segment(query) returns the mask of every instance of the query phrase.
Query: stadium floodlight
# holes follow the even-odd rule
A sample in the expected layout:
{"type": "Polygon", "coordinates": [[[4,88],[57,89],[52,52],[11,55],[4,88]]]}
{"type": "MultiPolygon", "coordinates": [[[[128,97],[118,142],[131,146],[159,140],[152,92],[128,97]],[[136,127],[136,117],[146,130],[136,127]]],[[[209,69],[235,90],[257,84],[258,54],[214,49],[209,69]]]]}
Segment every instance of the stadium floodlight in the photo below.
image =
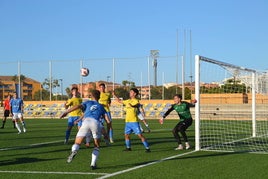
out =
{"type": "Polygon", "coordinates": [[[153,61],[154,75],[154,86],[157,86],[157,59],[159,56],[159,50],[151,50],[150,53],[152,59],[153,59],[152,63],[153,61]]]}

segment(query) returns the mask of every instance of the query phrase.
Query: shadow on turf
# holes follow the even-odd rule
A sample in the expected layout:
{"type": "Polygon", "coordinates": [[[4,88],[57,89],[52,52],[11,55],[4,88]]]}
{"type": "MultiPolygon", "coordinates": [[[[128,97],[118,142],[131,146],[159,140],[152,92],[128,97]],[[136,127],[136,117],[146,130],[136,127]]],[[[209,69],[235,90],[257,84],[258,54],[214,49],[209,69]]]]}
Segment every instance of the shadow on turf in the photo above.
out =
{"type": "Polygon", "coordinates": [[[119,168],[121,171],[122,167],[125,168],[130,168],[139,166],[149,164],[155,162],[157,162],[157,160],[151,160],[151,161],[136,163],[128,164],[116,165],[112,164],[114,165],[104,166],[103,167],[101,166],[99,167],[98,165],[98,169],[111,169],[111,167],[114,169],[119,168]]]}
{"type": "Polygon", "coordinates": [[[248,153],[249,151],[233,152],[221,152],[208,154],[204,154],[202,151],[198,153],[202,153],[199,155],[184,156],[170,159],[167,160],[177,160],[190,159],[205,158],[210,157],[208,158],[215,157],[219,157],[231,155],[235,155],[239,154],[248,153]]]}
{"type": "MultiPolygon", "coordinates": [[[[248,151],[245,151],[241,152],[225,153],[220,153],[206,154],[202,155],[186,156],[180,157],[168,159],[162,160],[165,161],[177,160],[190,159],[204,158],[211,157],[218,157],[230,155],[235,155],[243,153],[248,153],[248,151]]],[[[112,167],[115,168],[127,167],[127,168],[139,166],[149,164],[155,162],[160,162],[160,160],[153,160],[144,162],[129,164],[118,165],[114,165],[102,167],[98,168],[100,169],[106,169],[106,168],[108,169],[112,167]]]]}
{"type": "Polygon", "coordinates": [[[27,153],[15,154],[5,155],[5,157],[9,157],[16,156],[16,157],[22,155],[22,156],[29,155],[34,155],[39,154],[50,153],[48,154],[54,153],[61,152],[65,151],[68,152],[68,155],[70,150],[69,148],[67,149],[59,149],[51,151],[52,150],[48,150],[44,152],[38,152],[40,151],[34,152],[30,151],[27,153]]]}
{"type": "Polygon", "coordinates": [[[25,153],[17,154],[18,153],[13,153],[9,155],[10,154],[6,154],[5,157],[9,156],[13,156],[18,157],[16,156],[22,155],[24,156],[29,154],[30,155],[38,154],[51,153],[55,153],[59,152],[68,151],[68,152],[70,151],[70,147],[65,147],[62,143],[56,142],[58,143],[44,144],[29,146],[23,146],[13,147],[13,148],[8,150],[8,151],[13,150],[21,150],[25,151],[25,153]],[[55,147],[64,146],[64,148],[55,149],[53,150],[49,149],[44,151],[40,151],[36,150],[35,152],[31,151],[37,148],[41,148],[48,147],[50,148],[54,146],[55,147]],[[26,152],[27,151],[29,152],[26,152]]]}
{"type": "Polygon", "coordinates": [[[31,158],[24,157],[22,158],[17,158],[14,160],[5,160],[0,162],[0,166],[14,165],[19,164],[33,163],[40,162],[55,160],[58,160],[62,158],[47,159],[31,158]]]}

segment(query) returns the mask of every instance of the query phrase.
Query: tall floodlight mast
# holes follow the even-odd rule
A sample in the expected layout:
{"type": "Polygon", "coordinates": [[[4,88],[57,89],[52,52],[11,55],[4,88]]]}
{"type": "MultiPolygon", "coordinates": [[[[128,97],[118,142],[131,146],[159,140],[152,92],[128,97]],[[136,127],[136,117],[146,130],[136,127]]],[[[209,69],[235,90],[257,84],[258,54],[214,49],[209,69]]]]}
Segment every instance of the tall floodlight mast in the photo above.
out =
{"type": "Polygon", "coordinates": [[[157,86],[157,59],[159,56],[159,50],[151,50],[150,53],[151,57],[153,60],[154,75],[154,86],[157,86]]]}

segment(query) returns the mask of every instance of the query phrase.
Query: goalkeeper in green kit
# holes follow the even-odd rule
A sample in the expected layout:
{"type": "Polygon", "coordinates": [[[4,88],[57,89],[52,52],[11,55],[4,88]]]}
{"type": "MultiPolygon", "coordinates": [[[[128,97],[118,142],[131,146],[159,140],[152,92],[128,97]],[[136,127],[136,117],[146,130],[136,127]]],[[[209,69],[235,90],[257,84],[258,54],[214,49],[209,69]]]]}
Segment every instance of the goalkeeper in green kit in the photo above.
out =
{"type": "Polygon", "coordinates": [[[172,132],[175,138],[178,143],[178,147],[174,149],[177,150],[182,150],[183,148],[183,147],[179,133],[180,132],[185,142],[185,149],[189,149],[190,147],[190,143],[189,145],[188,138],[186,132],[187,128],[192,125],[192,121],[193,121],[190,110],[190,107],[194,107],[196,102],[198,101],[194,100],[191,100],[191,103],[184,101],[182,101],[182,97],[180,94],[176,94],[175,96],[174,94],[174,103],[164,114],[160,120],[159,121],[162,125],[165,118],[165,117],[169,115],[171,111],[175,110],[178,114],[180,118],[179,122],[177,124],[173,129],[172,132]]]}

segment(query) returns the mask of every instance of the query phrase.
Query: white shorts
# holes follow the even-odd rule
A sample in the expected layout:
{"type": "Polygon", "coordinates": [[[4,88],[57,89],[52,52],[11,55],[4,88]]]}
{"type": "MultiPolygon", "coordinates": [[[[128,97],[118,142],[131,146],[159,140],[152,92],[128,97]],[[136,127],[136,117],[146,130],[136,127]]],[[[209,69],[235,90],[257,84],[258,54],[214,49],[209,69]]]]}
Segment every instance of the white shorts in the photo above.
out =
{"type": "Polygon", "coordinates": [[[82,125],[77,134],[76,137],[86,137],[88,132],[90,132],[91,133],[93,138],[95,139],[99,139],[101,137],[100,122],[92,118],[85,118],[82,123],[82,125]]]}
{"type": "Polygon", "coordinates": [[[12,119],[14,120],[19,119],[23,117],[22,113],[13,113],[13,118],[12,119]]]}
{"type": "Polygon", "coordinates": [[[137,115],[140,120],[144,120],[144,115],[143,117],[142,113],[140,113],[137,115]]]}

